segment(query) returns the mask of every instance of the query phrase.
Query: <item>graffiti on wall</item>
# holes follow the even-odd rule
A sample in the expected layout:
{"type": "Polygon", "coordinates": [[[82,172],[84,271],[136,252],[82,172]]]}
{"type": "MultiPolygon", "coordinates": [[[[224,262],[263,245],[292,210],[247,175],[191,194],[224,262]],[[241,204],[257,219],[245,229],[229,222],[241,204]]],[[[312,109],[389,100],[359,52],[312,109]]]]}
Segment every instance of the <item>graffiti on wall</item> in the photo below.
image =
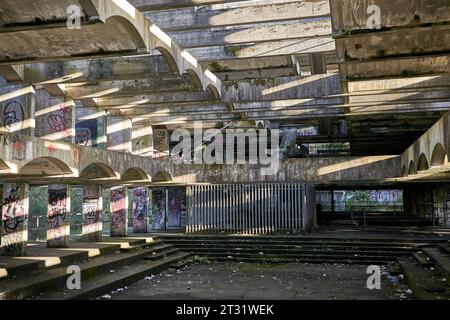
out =
{"type": "Polygon", "coordinates": [[[27,189],[23,190],[24,186],[16,184],[5,184],[5,191],[2,206],[2,221],[1,244],[7,251],[18,250],[26,240],[22,232],[27,229],[28,207],[28,200],[27,189]]]}
{"type": "Polygon", "coordinates": [[[133,191],[133,232],[138,233],[143,233],[147,232],[148,198],[148,193],[147,188],[134,188],[133,191]]]}
{"type": "Polygon", "coordinates": [[[154,142],[155,156],[158,158],[164,158],[168,157],[169,147],[169,138],[168,131],[165,129],[156,129],[152,132],[154,132],[154,142]]]}
{"type": "Polygon", "coordinates": [[[117,188],[115,189],[111,189],[111,203],[110,201],[111,208],[111,234],[122,234],[126,231],[127,227],[127,214],[126,210],[127,206],[127,196],[125,188],[117,188]]]}
{"type": "Polygon", "coordinates": [[[98,136],[97,125],[97,119],[91,119],[83,121],[77,123],[76,126],[76,135],[75,139],[76,143],[80,145],[87,146],[97,147],[97,140],[98,136]]]}
{"type": "Polygon", "coordinates": [[[141,137],[133,139],[132,142],[132,152],[136,154],[138,154],[150,152],[151,148],[151,137],[150,135],[146,135],[141,137]]]}
{"type": "Polygon", "coordinates": [[[102,231],[102,225],[101,212],[98,199],[85,199],[82,205],[82,231],[83,235],[90,234],[102,231]]]}
{"type": "Polygon", "coordinates": [[[2,123],[6,128],[10,128],[10,127],[20,123],[24,120],[24,114],[23,105],[19,102],[15,100],[11,101],[6,104],[3,110],[2,117],[2,123]]]}
{"type": "Polygon", "coordinates": [[[27,156],[26,143],[26,142],[21,139],[18,135],[10,133],[0,133],[0,145],[9,148],[12,161],[13,160],[20,161],[25,160],[27,156]]]}
{"type": "Polygon", "coordinates": [[[48,186],[48,210],[47,233],[47,240],[60,240],[64,237],[67,236],[66,231],[66,226],[68,226],[69,220],[68,204],[67,185],[60,185],[54,184],[48,186]]]}
{"type": "Polygon", "coordinates": [[[186,213],[186,189],[182,187],[172,187],[168,189],[168,203],[167,224],[168,228],[181,228],[181,216],[185,217],[186,213]]]}
{"type": "Polygon", "coordinates": [[[51,113],[47,116],[47,120],[49,127],[51,133],[60,132],[71,129],[72,119],[72,108],[70,107],[64,107],[62,108],[61,108],[57,111],[51,113]]]}
{"type": "Polygon", "coordinates": [[[166,193],[164,188],[156,188],[152,190],[152,214],[153,218],[152,229],[158,230],[165,229],[166,203],[166,193]]]}

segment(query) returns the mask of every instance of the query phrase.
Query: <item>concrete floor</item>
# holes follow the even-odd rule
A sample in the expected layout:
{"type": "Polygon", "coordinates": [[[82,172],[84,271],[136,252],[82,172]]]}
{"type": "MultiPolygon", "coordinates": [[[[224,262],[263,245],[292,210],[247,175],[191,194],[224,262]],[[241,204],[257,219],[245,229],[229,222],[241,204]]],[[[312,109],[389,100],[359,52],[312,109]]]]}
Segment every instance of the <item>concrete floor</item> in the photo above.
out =
{"type": "Polygon", "coordinates": [[[317,299],[326,300],[398,300],[411,298],[409,289],[402,283],[393,284],[388,279],[385,268],[382,268],[382,281],[381,290],[370,290],[365,287],[368,276],[365,266],[358,265],[302,264],[268,265],[263,264],[229,263],[195,263],[181,270],[169,270],[158,275],[149,277],[128,287],[117,290],[100,298],[117,300],[132,299],[192,300],[201,299],[258,300],[313,300],[317,299]]]}

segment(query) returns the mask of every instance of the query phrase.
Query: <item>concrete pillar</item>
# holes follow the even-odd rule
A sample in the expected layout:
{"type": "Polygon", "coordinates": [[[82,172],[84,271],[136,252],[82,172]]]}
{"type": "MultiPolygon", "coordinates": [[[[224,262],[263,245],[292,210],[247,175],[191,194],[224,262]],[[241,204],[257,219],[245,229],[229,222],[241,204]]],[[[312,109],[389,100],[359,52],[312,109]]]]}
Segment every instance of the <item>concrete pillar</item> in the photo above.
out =
{"type": "Polygon", "coordinates": [[[101,185],[87,185],[83,187],[83,195],[82,218],[82,241],[102,241],[102,216],[103,202],[101,185]]]}
{"type": "Polygon", "coordinates": [[[132,153],[138,155],[144,156],[153,157],[153,132],[152,127],[148,125],[142,126],[133,126],[132,131],[132,153]]]}
{"type": "Polygon", "coordinates": [[[73,100],[52,96],[44,89],[36,90],[35,117],[35,133],[37,137],[41,137],[50,140],[58,140],[73,143],[75,140],[75,124],[74,120],[75,114],[75,104],[73,100]]]}
{"type": "Polygon", "coordinates": [[[110,150],[124,152],[131,152],[132,148],[131,143],[131,131],[132,125],[131,120],[123,117],[117,116],[107,116],[107,121],[106,119],[107,126],[106,130],[107,134],[107,149],[110,150]]]}
{"type": "Polygon", "coordinates": [[[133,233],[144,233],[148,232],[148,219],[149,197],[149,191],[147,187],[133,188],[133,233]]]}
{"type": "Polygon", "coordinates": [[[0,247],[1,245],[1,252],[6,255],[18,256],[22,256],[26,254],[26,250],[28,237],[28,224],[29,202],[29,185],[25,183],[18,184],[12,183],[8,183],[4,185],[3,192],[2,219],[2,227],[0,232],[1,236],[0,247]]]}
{"type": "Polygon", "coordinates": [[[48,219],[47,226],[47,247],[52,247],[56,248],[61,247],[68,247],[70,234],[70,202],[69,187],[68,185],[50,184],[48,188],[48,208],[47,215],[48,219]]]}
{"type": "Polygon", "coordinates": [[[121,186],[111,188],[110,207],[110,236],[114,237],[127,236],[128,222],[128,201],[127,188],[122,186],[121,186]]]}
{"type": "Polygon", "coordinates": [[[35,98],[34,90],[32,86],[12,85],[4,84],[0,78],[0,119],[1,129],[4,131],[16,134],[27,135],[33,136],[35,124],[34,118],[35,98]]]}

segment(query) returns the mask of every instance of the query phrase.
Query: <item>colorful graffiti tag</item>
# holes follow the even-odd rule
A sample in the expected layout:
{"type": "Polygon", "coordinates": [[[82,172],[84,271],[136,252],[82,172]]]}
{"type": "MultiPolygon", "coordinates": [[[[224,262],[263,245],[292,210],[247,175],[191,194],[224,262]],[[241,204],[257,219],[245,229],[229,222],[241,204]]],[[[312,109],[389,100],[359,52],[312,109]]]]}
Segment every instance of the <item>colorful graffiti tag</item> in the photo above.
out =
{"type": "Polygon", "coordinates": [[[138,233],[143,233],[147,232],[148,210],[148,193],[147,188],[134,188],[133,191],[133,232],[138,233]]]}
{"type": "Polygon", "coordinates": [[[127,193],[126,188],[116,188],[111,190],[111,200],[110,204],[111,208],[111,221],[110,232],[111,236],[123,236],[127,234],[127,193]]]}
{"type": "Polygon", "coordinates": [[[48,188],[48,210],[47,214],[48,218],[47,225],[47,244],[52,247],[65,246],[67,245],[70,230],[69,217],[69,203],[67,187],[66,185],[51,184],[48,188]]]}
{"type": "Polygon", "coordinates": [[[165,229],[166,221],[165,223],[166,209],[166,194],[165,189],[161,188],[156,188],[152,190],[152,210],[153,218],[152,227],[154,230],[158,230],[165,229]]]}
{"type": "Polygon", "coordinates": [[[26,243],[27,239],[26,236],[28,212],[28,188],[26,185],[12,184],[6,184],[5,187],[2,208],[2,219],[1,242],[2,247],[5,249],[6,253],[16,254],[20,255],[25,253],[26,243]]]}

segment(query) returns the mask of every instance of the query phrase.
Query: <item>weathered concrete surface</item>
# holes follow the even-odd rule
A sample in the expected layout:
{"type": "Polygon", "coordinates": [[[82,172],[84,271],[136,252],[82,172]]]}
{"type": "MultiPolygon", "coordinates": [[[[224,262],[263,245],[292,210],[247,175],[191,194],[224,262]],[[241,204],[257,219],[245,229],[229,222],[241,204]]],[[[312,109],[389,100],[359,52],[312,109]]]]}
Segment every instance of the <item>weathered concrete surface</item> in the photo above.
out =
{"type": "Polygon", "coordinates": [[[204,70],[197,61],[166,34],[127,2],[122,2],[102,0],[74,1],[70,3],[44,0],[34,1],[33,8],[36,8],[36,13],[26,10],[29,14],[24,13],[25,1],[2,3],[3,12],[8,13],[3,15],[0,21],[3,25],[4,32],[0,33],[0,42],[10,44],[0,49],[0,63],[7,64],[17,62],[70,59],[75,57],[100,56],[111,54],[136,53],[148,53],[156,49],[162,53],[172,70],[182,74],[187,72],[196,78],[202,89],[206,90],[210,87],[214,88],[220,97],[221,91],[221,81],[208,70],[204,70]],[[69,5],[77,5],[84,10],[82,19],[83,25],[81,29],[72,30],[65,25],[68,18],[67,9],[69,5]],[[24,23],[34,24],[34,28],[24,28],[24,23]],[[32,40],[37,38],[41,39],[37,42],[32,40]]]}
{"type": "Polygon", "coordinates": [[[168,11],[163,11],[145,12],[144,15],[150,18],[153,22],[166,31],[182,30],[194,25],[199,28],[258,23],[291,19],[296,20],[303,18],[325,16],[330,14],[329,2],[325,0],[316,1],[304,0],[292,2],[282,3],[270,3],[266,5],[258,5],[248,6],[245,1],[238,3],[232,3],[221,5],[207,6],[198,11],[194,7],[168,11]]]}
{"type": "Polygon", "coordinates": [[[58,176],[61,181],[65,180],[79,183],[88,181],[98,183],[119,182],[120,179],[137,183],[149,183],[152,177],[164,172],[176,183],[217,182],[294,181],[322,182],[336,180],[381,180],[398,176],[401,172],[400,158],[395,156],[318,158],[314,159],[293,159],[281,161],[279,169],[275,175],[263,176],[259,165],[199,165],[187,164],[177,165],[170,161],[151,159],[130,154],[74,145],[68,143],[52,141],[23,136],[7,135],[1,135],[1,141],[4,146],[0,151],[3,181],[9,179],[31,181],[35,179],[41,182],[44,177],[58,176]],[[130,170],[136,173],[125,180],[130,170]]]}
{"type": "MultiPolygon", "coordinates": [[[[403,293],[408,289],[389,283],[385,270],[382,276],[381,290],[369,290],[366,285],[367,277],[366,266],[352,265],[321,265],[301,264],[269,265],[226,263],[213,263],[209,264],[195,264],[178,271],[168,271],[135,283],[124,290],[112,292],[112,300],[133,299],[192,300],[200,299],[263,300],[391,300],[399,300],[408,297],[403,293]]],[[[215,313],[211,311],[209,317],[215,313]]]]}
{"type": "Polygon", "coordinates": [[[381,27],[385,28],[398,27],[409,27],[424,24],[431,24],[449,21],[450,15],[450,3],[445,0],[422,1],[414,0],[398,0],[394,2],[387,0],[376,0],[372,1],[360,0],[330,0],[331,11],[333,24],[333,30],[335,34],[339,34],[367,29],[367,20],[369,15],[367,13],[368,7],[373,4],[379,6],[381,10],[381,27]]]}
{"type": "Polygon", "coordinates": [[[450,135],[449,131],[450,127],[450,120],[449,113],[447,113],[436,123],[410,147],[401,155],[402,167],[402,176],[415,175],[420,171],[418,176],[422,175],[426,178],[427,175],[431,176],[434,174],[446,172],[450,170],[450,167],[448,161],[448,156],[450,139],[450,135]]]}

